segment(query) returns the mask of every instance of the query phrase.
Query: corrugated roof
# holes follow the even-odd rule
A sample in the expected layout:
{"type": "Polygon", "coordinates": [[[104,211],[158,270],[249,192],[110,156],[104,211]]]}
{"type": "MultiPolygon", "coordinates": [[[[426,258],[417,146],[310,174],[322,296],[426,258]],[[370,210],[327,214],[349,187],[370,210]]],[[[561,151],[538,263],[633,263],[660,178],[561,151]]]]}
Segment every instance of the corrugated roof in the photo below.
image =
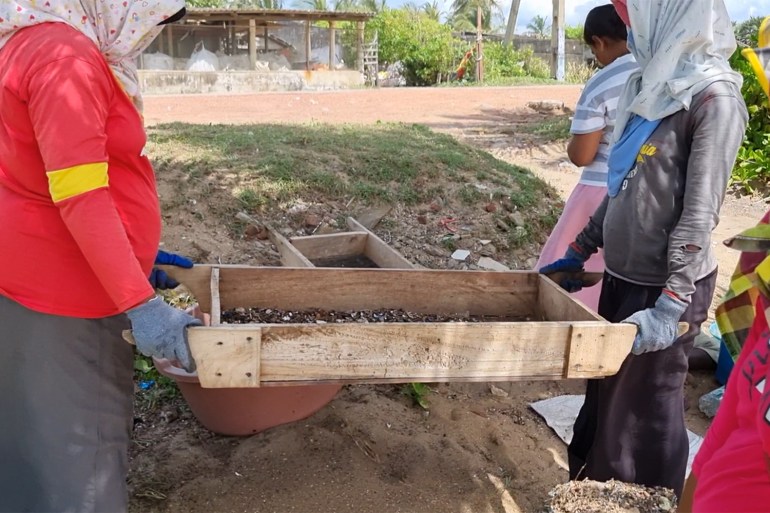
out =
{"type": "Polygon", "coordinates": [[[187,19],[195,19],[199,20],[211,17],[222,18],[220,17],[243,18],[298,19],[325,20],[368,20],[375,16],[375,13],[361,12],[327,11],[303,10],[268,9],[253,9],[199,8],[188,8],[187,13],[187,19]]]}

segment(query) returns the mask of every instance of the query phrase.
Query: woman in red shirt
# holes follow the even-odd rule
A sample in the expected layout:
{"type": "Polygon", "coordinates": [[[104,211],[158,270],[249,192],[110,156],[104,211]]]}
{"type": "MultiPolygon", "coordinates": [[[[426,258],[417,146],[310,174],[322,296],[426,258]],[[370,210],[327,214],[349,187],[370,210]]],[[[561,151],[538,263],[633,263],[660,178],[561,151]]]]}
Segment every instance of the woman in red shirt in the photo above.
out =
{"type": "Polygon", "coordinates": [[[122,330],[131,327],[139,350],[147,355],[175,359],[188,369],[193,368],[184,329],[198,321],[160,301],[148,280],[159,246],[161,222],[154,173],[144,151],[146,139],[141,116],[141,100],[134,61],[166,24],[184,15],[183,0],[132,0],[109,2],[102,0],[18,0],[0,5],[0,281],[0,511],[36,511],[120,512],[126,510],[127,449],[132,418],[132,348],[121,339],[122,330]]]}
{"type": "MultiPolygon", "coordinates": [[[[758,226],[746,232],[757,244],[755,251],[743,253],[726,299],[717,311],[717,318],[726,340],[730,340],[733,345],[742,344],[741,354],[730,376],[725,394],[715,419],[708,431],[701,449],[697,455],[678,511],[685,513],[765,512],[770,509],[770,376],[770,254],[766,248],[770,247],[770,211],[758,226]]],[[[743,51],[752,64],[766,93],[770,94],[770,17],[760,26],[759,49],[743,51]]]]}

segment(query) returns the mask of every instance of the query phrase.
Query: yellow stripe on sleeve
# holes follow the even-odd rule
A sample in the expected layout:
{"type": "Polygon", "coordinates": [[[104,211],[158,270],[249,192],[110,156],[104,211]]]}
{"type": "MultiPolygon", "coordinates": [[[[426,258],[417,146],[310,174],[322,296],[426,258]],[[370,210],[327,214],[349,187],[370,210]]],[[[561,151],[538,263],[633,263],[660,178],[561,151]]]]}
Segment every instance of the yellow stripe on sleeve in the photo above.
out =
{"type": "Polygon", "coordinates": [[[89,192],[93,190],[108,186],[109,182],[108,175],[108,163],[91,163],[54,171],[47,172],[49,184],[49,190],[51,197],[55,203],[89,192]]]}

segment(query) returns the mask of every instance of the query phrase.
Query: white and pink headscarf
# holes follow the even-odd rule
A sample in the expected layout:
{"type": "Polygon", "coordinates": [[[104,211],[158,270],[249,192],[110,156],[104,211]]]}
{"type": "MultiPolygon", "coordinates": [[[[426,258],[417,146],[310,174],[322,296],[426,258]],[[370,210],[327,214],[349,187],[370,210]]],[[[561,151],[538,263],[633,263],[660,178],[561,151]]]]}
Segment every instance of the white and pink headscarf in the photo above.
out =
{"type": "Polygon", "coordinates": [[[185,0],[2,0],[0,4],[0,50],[19,29],[47,22],[59,22],[68,24],[83,33],[96,44],[125,90],[141,111],[141,98],[135,60],[162,30],[158,24],[179,12],[185,5],[185,0]]]}

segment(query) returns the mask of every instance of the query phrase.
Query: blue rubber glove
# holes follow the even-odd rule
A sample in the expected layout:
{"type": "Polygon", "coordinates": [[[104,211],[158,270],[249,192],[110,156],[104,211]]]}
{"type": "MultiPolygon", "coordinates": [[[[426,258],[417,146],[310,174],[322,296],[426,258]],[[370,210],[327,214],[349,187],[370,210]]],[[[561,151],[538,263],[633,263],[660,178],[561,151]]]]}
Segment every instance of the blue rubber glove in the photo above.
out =
{"type": "Polygon", "coordinates": [[[158,295],[157,296],[149,301],[126,312],[131,324],[133,336],[135,340],[137,349],[146,356],[178,362],[186,371],[191,372],[195,370],[195,364],[190,352],[185,329],[189,326],[198,326],[202,325],[201,321],[165,303],[158,295]]]}
{"type": "MultiPolygon", "coordinates": [[[[156,265],[172,265],[183,268],[191,268],[195,265],[192,261],[183,256],[159,250],[155,262],[156,265]]],[[[150,284],[157,289],[173,289],[179,286],[179,283],[162,270],[153,268],[149,278],[150,284]]]]}
{"type": "Polygon", "coordinates": [[[653,308],[643,310],[632,315],[622,322],[638,325],[639,330],[633,343],[632,354],[639,355],[649,352],[661,351],[671,347],[678,338],[678,324],[682,316],[689,306],[689,304],[664,291],[657,300],[653,308]]]}
{"type": "MultiPolygon", "coordinates": [[[[574,273],[584,271],[584,264],[587,259],[586,256],[571,245],[570,244],[563,258],[544,267],[539,270],[539,274],[549,274],[557,272],[574,273]]],[[[582,289],[584,285],[583,280],[565,279],[558,284],[569,292],[576,292],[582,289]]]]}

